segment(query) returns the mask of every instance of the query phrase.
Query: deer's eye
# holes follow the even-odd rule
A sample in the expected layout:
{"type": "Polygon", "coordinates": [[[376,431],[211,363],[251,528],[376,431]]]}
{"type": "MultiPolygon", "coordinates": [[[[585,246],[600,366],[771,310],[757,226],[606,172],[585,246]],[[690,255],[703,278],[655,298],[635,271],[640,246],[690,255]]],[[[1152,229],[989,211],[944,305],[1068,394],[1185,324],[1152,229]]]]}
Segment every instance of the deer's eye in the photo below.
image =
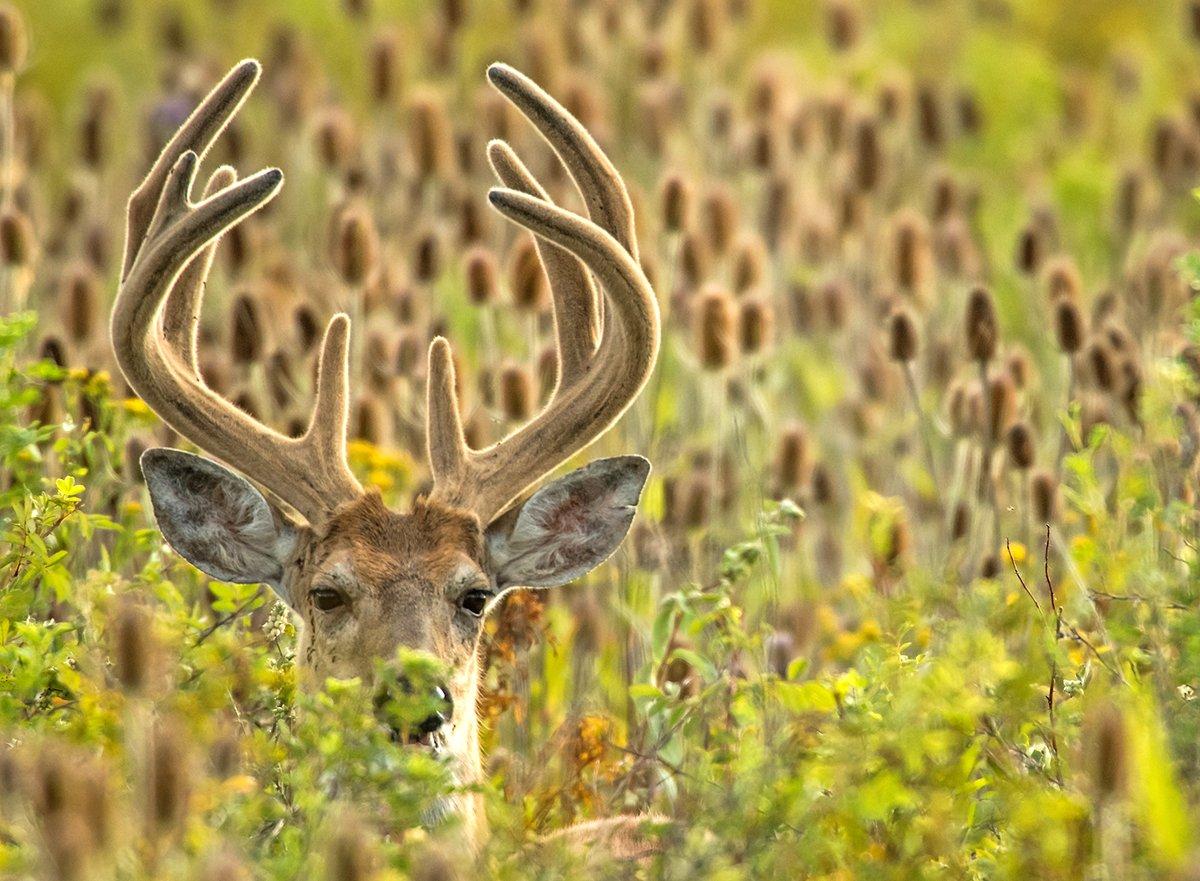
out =
{"type": "Polygon", "coordinates": [[[469,614],[475,617],[481,617],[492,595],[489,591],[481,590],[472,590],[465,593],[460,600],[460,607],[469,614]]]}
{"type": "Polygon", "coordinates": [[[326,612],[332,611],[346,605],[346,598],[340,591],[330,588],[318,588],[311,591],[310,596],[316,608],[321,611],[326,612]]]}

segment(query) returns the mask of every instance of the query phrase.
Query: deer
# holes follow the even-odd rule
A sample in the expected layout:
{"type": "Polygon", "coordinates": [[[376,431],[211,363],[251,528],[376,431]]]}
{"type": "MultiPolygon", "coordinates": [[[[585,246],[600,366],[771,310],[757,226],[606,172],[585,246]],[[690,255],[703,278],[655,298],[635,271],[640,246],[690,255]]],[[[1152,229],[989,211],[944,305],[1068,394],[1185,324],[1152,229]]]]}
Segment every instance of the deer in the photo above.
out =
{"type": "MultiPolygon", "coordinates": [[[[477,707],[483,622],[510,589],[559,587],[585,574],[612,555],[630,529],[651,465],[638,454],[601,458],[542,485],[546,477],[605,433],[636,399],[655,366],[661,334],[657,298],[638,260],[632,202],[620,174],[583,125],[528,77],[503,63],[490,65],[486,77],[538,130],[568,170],[583,200],[587,215],[560,208],[505,141],[491,141],[486,152],[500,184],[487,194],[494,210],[534,235],[552,296],[558,379],[547,403],[533,418],[490,447],[473,449],[465,437],[451,346],[439,335],[428,348],[425,433],[431,488],[403,511],[387,508],[378,491],[361,486],[347,460],[350,319],[342,312],[329,319],[319,348],[310,419],[302,436],[286,436],[248,414],[206,386],[197,361],[198,327],[205,285],[221,235],[272,200],[285,181],[281,170],[272,167],[242,178],[228,165],[214,169],[199,197],[193,197],[201,160],[250,94],[262,71],[257,60],[238,63],[182,123],[128,200],[123,263],[109,328],[116,361],[129,387],[174,431],[205,455],[160,446],[139,459],[157,525],[172,549],[201,572],[224,582],[268,585],[298,618],[297,675],[302,688],[317,689],[331,676],[374,682],[378,666],[404,648],[432,653],[449,672],[434,688],[438,710],[418,726],[417,746],[445,755],[464,785],[482,779],[477,707]]],[[[633,860],[654,851],[641,817],[630,815],[573,826],[554,836],[633,860]]],[[[469,845],[477,851],[488,835],[480,794],[454,797],[469,845]]]]}

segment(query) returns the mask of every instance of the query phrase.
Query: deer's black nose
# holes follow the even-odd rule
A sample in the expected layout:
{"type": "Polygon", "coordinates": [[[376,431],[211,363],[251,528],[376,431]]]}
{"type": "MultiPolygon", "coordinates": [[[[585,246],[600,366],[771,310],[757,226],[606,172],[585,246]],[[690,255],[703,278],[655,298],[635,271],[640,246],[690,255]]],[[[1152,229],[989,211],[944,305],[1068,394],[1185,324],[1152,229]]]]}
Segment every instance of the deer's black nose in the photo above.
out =
{"type": "Polygon", "coordinates": [[[413,713],[415,692],[414,686],[407,677],[401,676],[392,681],[382,684],[377,690],[375,696],[375,707],[377,715],[391,728],[394,734],[411,742],[420,741],[437,732],[450,723],[453,712],[453,701],[447,688],[440,684],[426,685],[428,701],[420,701],[420,705],[425,711],[433,704],[434,710],[415,722],[413,713]]]}

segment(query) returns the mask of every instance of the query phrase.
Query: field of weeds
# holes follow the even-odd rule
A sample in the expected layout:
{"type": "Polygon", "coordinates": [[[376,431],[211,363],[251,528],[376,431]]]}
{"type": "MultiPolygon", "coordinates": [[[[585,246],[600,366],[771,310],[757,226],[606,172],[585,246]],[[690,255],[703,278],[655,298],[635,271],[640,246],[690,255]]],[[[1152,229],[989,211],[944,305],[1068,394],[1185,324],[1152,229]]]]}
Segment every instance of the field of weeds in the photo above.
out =
{"type": "Polygon", "coordinates": [[[1200,879],[1200,250],[1200,3],[1168,0],[151,0],[0,1],[0,878],[421,881],[587,877],[687,879],[1200,879]],[[186,199],[195,157],[166,143],[213,112],[226,122],[186,199]],[[200,304],[203,254],[165,282],[221,231],[200,304]],[[218,466],[156,448],[206,453],[218,466]]]}

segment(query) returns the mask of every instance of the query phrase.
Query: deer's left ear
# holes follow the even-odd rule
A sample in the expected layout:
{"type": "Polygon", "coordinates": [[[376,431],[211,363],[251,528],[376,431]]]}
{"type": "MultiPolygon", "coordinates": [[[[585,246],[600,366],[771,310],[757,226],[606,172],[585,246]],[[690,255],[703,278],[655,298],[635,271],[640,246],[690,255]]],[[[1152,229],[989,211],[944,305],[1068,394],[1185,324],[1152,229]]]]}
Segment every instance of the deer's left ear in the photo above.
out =
{"type": "Polygon", "coordinates": [[[519,587],[555,587],[582,576],[609,557],[628,533],[651,464],[641,456],[622,456],[594,461],[542,487],[521,505],[505,513],[487,528],[487,542],[490,564],[498,588],[519,587]]]}

